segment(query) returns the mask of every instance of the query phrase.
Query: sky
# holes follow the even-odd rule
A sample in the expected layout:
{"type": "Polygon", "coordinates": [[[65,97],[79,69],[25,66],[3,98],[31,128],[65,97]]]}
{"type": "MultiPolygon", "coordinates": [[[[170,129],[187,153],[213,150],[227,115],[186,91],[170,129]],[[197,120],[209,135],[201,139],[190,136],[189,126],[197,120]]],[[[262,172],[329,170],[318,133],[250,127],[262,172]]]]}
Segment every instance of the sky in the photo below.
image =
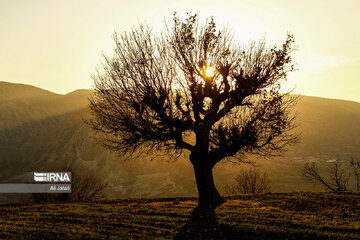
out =
{"type": "Polygon", "coordinates": [[[112,36],[114,31],[121,32],[130,30],[132,26],[145,22],[158,31],[164,27],[164,20],[171,21],[174,10],[181,16],[190,11],[200,14],[202,20],[212,16],[219,27],[226,25],[234,32],[238,41],[256,40],[264,36],[270,43],[282,43],[289,31],[295,35],[297,49],[294,53],[294,60],[297,64],[298,71],[289,74],[285,88],[294,88],[296,93],[307,95],[350,100],[360,102],[360,27],[360,1],[355,0],[299,1],[274,0],[270,1],[220,0],[216,1],[190,0],[177,1],[171,0],[130,0],[104,0],[100,1],[88,0],[0,0],[0,81],[29,84],[61,94],[65,94],[78,89],[91,89],[93,85],[91,75],[100,67],[102,52],[110,56],[114,46],[112,36]]]}

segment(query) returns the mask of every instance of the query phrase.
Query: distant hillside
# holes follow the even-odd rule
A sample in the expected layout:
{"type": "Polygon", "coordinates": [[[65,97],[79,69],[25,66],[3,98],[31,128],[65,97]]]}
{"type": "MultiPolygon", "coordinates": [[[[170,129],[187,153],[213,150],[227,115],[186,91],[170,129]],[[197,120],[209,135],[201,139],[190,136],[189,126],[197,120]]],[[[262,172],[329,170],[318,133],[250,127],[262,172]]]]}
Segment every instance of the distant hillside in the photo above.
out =
{"type": "Polygon", "coordinates": [[[336,152],[347,154],[349,154],[360,151],[360,103],[350,101],[304,96],[299,103],[296,110],[300,113],[297,122],[301,125],[299,129],[303,132],[303,140],[301,146],[293,150],[296,154],[301,149],[309,154],[313,154],[319,156],[330,157],[336,152]]]}
{"type": "Polygon", "coordinates": [[[188,240],[213,239],[309,239],[313,240],[317,239],[360,239],[359,214],[360,216],[359,193],[282,193],[284,194],[244,195],[227,197],[227,202],[217,208],[213,207],[198,206],[194,198],[150,199],[135,199],[77,203],[16,205],[10,205],[0,206],[0,239],[180,239],[188,240]]]}
{"type": "Polygon", "coordinates": [[[85,108],[88,104],[87,99],[91,91],[90,90],[82,91],[78,91],[65,95],[61,95],[28,85],[0,82],[0,145],[7,145],[11,147],[15,144],[19,145],[26,141],[31,137],[47,131],[56,124],[67,117],[75,111],[85,108]]]}
{"type": "Polygon", "coordinates": [[[2,81],[0,81],[0,100],[3,101],[8,101],[24,99],[41,99],[45,100],[52,97],[59,96],[61,95],[57,94],[56,94],[46,90],[29,85],[23,84],[10,83],[2,81]]]}
{"type": "MultiPolygon", "coordinates": [[[[83,123],[83,119],[88,117],[88,100],[91,90],[78,90],[65,95],[55,94],[32,86],[0,82],[0,163],[2,167],[0,171],[0,181],[14,182],[19,174],[29,171],[51,170],[56,165],[70,164],[82,171],[93,170],[102,175],[110,181],[109,197],[150,197],[196,195],[196,190],[192,167],[187,158],[182,158],[174,163],[169,163],[164,159],[150,161],[151,157],[125,161],[124,156],[117,156],[104,149],[97,141],[92,131],[83,123]]],[[[268,172],[272,181],[272,191],[278,191],[282,192],[321,189],[306,182],[300,177],[299,170],[306,161],[326,161],[337,156],[345,158],[360,152],[360,103],[340,100],[303,96],[297,106],[299,128],[296,130],[302,133],[302,142],[294,147],[290,147],[285,156],[269,159],[253,159],[264,170],[268,172]]],[[[232,182],[240,167],[246,167],[246,164],[234,165],[227,163],[221,163],[216,166],[215,173],[216,183],[220,190],[225,184],[232,182]]]]}

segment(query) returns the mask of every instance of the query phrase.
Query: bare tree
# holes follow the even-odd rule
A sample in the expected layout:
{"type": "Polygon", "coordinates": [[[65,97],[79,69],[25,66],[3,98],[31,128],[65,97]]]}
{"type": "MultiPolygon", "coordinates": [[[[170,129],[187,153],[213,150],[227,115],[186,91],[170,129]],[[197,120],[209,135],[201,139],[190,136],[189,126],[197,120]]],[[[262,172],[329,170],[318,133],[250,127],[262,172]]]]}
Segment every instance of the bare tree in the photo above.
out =
{"type": "Polygon", "coordinates": [[[312,162],[310,163],[306,163],[303,169],[302,170],[302,176],[309,180],[313,182],[322,184],[326,189],[333,191],[346,191],[348,187],[348,182],[349,178],[344,169],[339,161],[336,161],[331,163],[330,167],[327,169],[327,173],[324,174],[320,173],[320,171],[316,163],[312,162]]]}
{"type": "Polygon", "coordinates": [[[260,169],[254,168],[256,167],[252,167],[247,169],[242,169],[235,179],[235,184],[227,185],[223,188],[225,193],[230,195],[237,194],[257,194],[264,193],[270,190],[270,181],[266,172],[261,172],[260,169]]]}
{"type": "Polygon", "coordinates": [[[93,76],[95,93],[90,100],[90,108],[94,117],[89,122],[92,128],[101,133],[103,142],[109,149],[124,153],[131,153],[144,151],[161,150],[175,158],[184,150],[191,152],[189,158],[193,166],[199,195],[199,203],[221,203],[223,200],[214,185],[212,170],[216,163],[224,159],[244,160],[245,155],[254,154],[265,156],[280,154],[284,147],[297,141],[299,136],[289,131],[294,127],[294,116],[290,112],[297,99],[286,93],[279,92],[280,86],[286,79],[287,73],[294,70],[290,55],[293,50],[294,37],[290,34],[281,46],[268,46],[264,39],[242,46],[235,43],[228,30],[218,31],[213,18],[200,25],[197,14],[189,14],[185,21],[181,21],[174,13],[173,22],[159,35],[155,35],[149,27],[143,25],[121,34],[114,33],[115,46],[113,57],[104,57],[103,69],[93,76]],[[195,142],[190,140],[195,137],[195,142]]]}
{"type": "Polygon", "coordinates": [[[345,171],[342,167],[342,165],[339,161],[335,161],[330,168],[329,171],[330,174],[329,177],[333,183],[333,184],[336,188],[337,191],[347,191],[349,178],[345,171]]]}
{"type": "Polygon", "coordinates": [[[357,158],[353,156],[352,156],[350,160],[350,164],[353,170],[354,175],[355,177],[356,191],[360,191],[360,160],[357,158]]]}
{"type": "Polygon", "coordinates": [[[87,173],[80,175],[76,176],[75,174],[74,179],[72,183],[72,191],[70,200],[73,201],[77,202],[87,200],[91,200],[91,201],[100,199],[105,197],[105,189],[107,188],[108,184],[106,181],[99,177],[96,173],[92,171],[88,171],[87,173]]]}

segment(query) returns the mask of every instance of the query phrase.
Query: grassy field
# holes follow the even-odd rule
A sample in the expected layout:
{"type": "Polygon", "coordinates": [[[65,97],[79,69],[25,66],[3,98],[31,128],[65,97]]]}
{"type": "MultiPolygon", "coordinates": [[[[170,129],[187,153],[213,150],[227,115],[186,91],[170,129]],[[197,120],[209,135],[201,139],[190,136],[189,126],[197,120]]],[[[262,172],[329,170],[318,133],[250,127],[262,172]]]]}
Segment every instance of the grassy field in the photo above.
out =
{"type": "Polygon", "coordinates": [[[226,203],[218,207],[198,206],[195,198],[134,199],[81,203],[14,205],[6,205],[0,206],[0,239],[314,239],[360,239],[360,193],[299,193],[269,194],[255,196],[245,195],[228,197],[226,203]]]}

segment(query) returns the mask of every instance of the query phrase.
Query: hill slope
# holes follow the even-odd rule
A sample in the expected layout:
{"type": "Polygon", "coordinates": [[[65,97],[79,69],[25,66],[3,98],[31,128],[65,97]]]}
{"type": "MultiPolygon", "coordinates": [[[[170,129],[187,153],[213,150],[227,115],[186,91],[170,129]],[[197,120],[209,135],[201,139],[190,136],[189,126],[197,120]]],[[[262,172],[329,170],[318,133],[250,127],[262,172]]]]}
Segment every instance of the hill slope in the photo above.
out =
{"type": "Polygon", "coordinates": [[[140,239],[360,239],[360,227],[359,218],[360,212],[359,193],[293,193],[291,194],[271,194],[254,196],[244,195],[229,197],[226,203],[216,208],[212,207],[199,207],[193,198],[120,200],[87,203],[30,205],[14,205],[0,206],[0,239],[140,239]]]}
{"type": "MultiPolygon", "coordinates": [[[[93,170],[110,181],[110,189],[107,195],[112,198],[125,197],[135,197],[185,196],[196,195],[195,181],[191,165],[185,156],[174,163],[168,163],[166,159],[150,161],[151,157],[128,161],[122,156],[116,156],[104,149],[96,140],[91,130],[83,123],[83,119],[89,116],[87,107],[90,90],[80,90],[64,95],[55,94],[32,86],[0,82],[0,163],[2,167],[0,171],[0,182],[16,182],[18,174],[30,171],[52,170],[54,166],[69,164],[82,171],[93,170]]],[[[253,159],[264,170],[268,172],[272,181],[272,191],[278,191],[282,192],[312,190],[321,189],[306,182],[300,177],[299,170],[306,161],[324,161],[334,158],[337,154],[341,157],[346,158],[359,152],[360,140],[360,103],[347,101],[303,96],[297,106],[299,127],[297,131],[302,132],[302,142],[288,150],[285,156],[271,159],[253,159]]],[[[247,166],[243,164],[235,166],[229,163],[221,163],[216,166],[215,173],[215,182],[220,189],[224,185],[232,182],[240,167],[247,166]]]]}

